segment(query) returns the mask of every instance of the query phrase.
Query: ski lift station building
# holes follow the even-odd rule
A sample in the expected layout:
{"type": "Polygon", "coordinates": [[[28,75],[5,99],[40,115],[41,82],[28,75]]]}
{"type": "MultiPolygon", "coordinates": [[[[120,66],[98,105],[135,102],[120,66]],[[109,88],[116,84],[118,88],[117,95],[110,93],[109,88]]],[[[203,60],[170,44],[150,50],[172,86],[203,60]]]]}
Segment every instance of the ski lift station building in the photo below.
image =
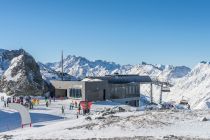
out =
{"type": "Polygon", "coordinates": [[[140,85],[143,84],[150,84],[151,86],[151,103],[152,101],[152,85],[153,81],[152,80],[149,76],[131,75],[125,75],[113,74],[115,75],[110,75],[95,77],[88,77],[84,79],[81,81],[51,81],[52,84],[55,90],[54,91],[54,95],[57,97],[67,97],[74,100],[78,100],[97,101],[101,101],[110,100],[127,104],[134,106],[139,106],[140,94],[140,85]]]}

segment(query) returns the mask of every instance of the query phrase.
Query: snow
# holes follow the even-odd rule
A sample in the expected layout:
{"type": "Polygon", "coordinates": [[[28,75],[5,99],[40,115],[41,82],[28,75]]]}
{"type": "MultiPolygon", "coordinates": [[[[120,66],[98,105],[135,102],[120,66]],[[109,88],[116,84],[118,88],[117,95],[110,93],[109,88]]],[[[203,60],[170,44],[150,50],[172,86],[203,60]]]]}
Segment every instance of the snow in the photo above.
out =
{"type": "Polygon", "coordinates": [[[171,93],[170,93],[166,95],[164,100],[172,100],[178,102],[183,98],[187,100],[193,109],[208,109],[210,104],[210,64],[206,63],[207,64],[200,63],[186,76],[178,80],[173,88],[171,88],[171,93]]]}
{"type": "Polygon", "coordinates": [[[76,139],[99,138],[110,138],[141,137],[147,137],[151,136],[155,138],[162,138],[170,135],[187,137],[202,138],[210,138],[210,132],[209,134],[210,125],[210,121],[202,122],[201,123],[200,118],[206,117],[209,121],[210,117],[209,111],[198,111],[176,110],[136,111],[134,109],[130,110],[128,106],[113,102],[109,101],[97,102],[93,104],[91,111],[91,115],[88,116],[92,118],[92,120],[87,120],[85,119],[87,116],[80,115],[78,119],[76,117],[76,110],[69,110],[68,105],[69,107],[70,100],[56,100],[56,102],[52,102],[49,108],[45,107],[44,101],[42,100],[40,105],[36,106],[35,105],[35,109],[30,111],[32,117],[33,125],[32,127],[19,128],[20,124],[19,118],[17,112],[10,110],[6,108],[0,107],[0,132],[0,138],[6,136],[11,136],[11,139],[17,140],[21,139],[76,139]],[[97,119],[97,117],[102,116],[103,112],[109,108],[113,108],[117,106],[125,108],[127,107],[126,112],[117,112],[113,114],[107,115],[104,116],[104,119],[97,119]],[[61,115],[61,107],[63,104],[65,107],[65,115],[61,115]]]}
{"type": "Polygon", "coordinates": [[[4,72],[3,77],[4,77],[6,81],[16,81],[20,78],[21,74],[21,72],[17,73],[16,75],[12,76],[12,71],[18,64],[21,59],[22,59],[23,55],[20,55],[20,56],[13,58],[8,69],[4,72]]]}
{"type": "Polygon", "coordinates": [[[103,80],[97,79],[85,78],[81,81],[95,82],[97,81],[101,81],[103,80]]]}

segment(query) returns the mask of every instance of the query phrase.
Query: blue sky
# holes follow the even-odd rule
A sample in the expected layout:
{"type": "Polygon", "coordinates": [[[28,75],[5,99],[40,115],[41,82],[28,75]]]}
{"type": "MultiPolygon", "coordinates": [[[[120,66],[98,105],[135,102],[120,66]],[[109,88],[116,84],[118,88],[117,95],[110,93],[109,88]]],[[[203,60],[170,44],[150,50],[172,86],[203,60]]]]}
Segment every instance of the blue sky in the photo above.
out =
{"type": "Polygon", "coordinates": [[[145,61],[149,63],[158,64],[186,65],[192,67],[201,60],[210,61],[210,0],[17,0],[0,0],[0,48],[9,49],[17,49],[22,48],[29,52],[35,57],[37,61],[48,62],[59,61],[61,50],[64,50],[65,55],[72,54],[85,57],[91,60],[99,59],[116,62],[122,64],[136,64],[145,61]]]}

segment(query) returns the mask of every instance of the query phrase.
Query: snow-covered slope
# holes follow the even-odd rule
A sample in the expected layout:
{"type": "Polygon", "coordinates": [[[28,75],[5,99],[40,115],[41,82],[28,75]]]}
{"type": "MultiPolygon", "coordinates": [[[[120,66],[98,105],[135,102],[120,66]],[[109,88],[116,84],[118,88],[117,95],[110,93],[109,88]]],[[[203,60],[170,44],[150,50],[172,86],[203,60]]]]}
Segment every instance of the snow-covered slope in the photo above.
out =
{"type": "MultiPolygon", "coordinates": [[[[62,75],[61,73],[54,70],[48,67],[42,63],[40,62],[38,62],[39,68],[40,66],[40,71],[42,75],[42,78],[47,81],[49,82],[51,80],[61,80],[62,75]]],[[[76,80],[76,78],[72,76],[68,75],[70,74],[64,73],[64,80],[76,80]]]]}
{"type": "Polygon", "coordinates": [[[184,77],[185,76],[191,71],[191,69],[185,66],[175,66],[177,67],[170,65],[166,65],[168,66],[164,66],[164,68],[158,77],[159,77],[159,80],[164,81],[168,81],[172,83],[172,84],[176,84],[176,80],[177,80],[184,77]]]}
{"type": "Polygon", "coordinates": [[[167,101],[168,100],[171,100],[179,102],[181,99],[185,99],[189,101],[189,103],[193,109],[205,109],[210,108],[210,63],[209,63],[204,62],[200,63],[186,76],[177,81],[175,85],[172,89],[172,92],[166,96],[167,101]]]}

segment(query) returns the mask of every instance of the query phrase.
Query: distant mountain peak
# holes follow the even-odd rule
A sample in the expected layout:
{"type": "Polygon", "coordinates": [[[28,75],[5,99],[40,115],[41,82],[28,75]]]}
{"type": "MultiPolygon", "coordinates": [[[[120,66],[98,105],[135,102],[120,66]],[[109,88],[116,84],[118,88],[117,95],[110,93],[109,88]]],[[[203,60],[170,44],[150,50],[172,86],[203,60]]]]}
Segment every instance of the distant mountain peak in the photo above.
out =
{"type": "MultiPolygon", "coordinates": [[[[135,74],[146,75],[157,76],[162,75],[160,74],[167,71],[171,71],[167,73],[170,73],[172,78],[179,77],[179,78],[187,74],[190,70],[189,68],[185,67],[175,67],[171,65],[157,65],[149,64],[145,62],[142,62],[142,64],[132,65],[121,65],[114,62],[110,62],[102,60],[97,60],[91,61],[84,57],[72,55],[68,55],[68,56],[64,58],[64,72],[65,72],[71,75],[79,78],[83,78],[87,76],[100,76],[110,74],[112,74],[116,72],[120,74],[135,74]],[[182,74],[181,69],[185,69],[183,73],[182,74]],[[176,73],[179,71],[180,69],[180,73],[176,73]],[[173,72],[177,74],[172,74],[173,72]],[[174,75],[178,74],[177,75],[177,76],[174,75]]],[[[44,64],[46,65],[50,68],[56,71],[61,71],[61,61],[57,62],[44,64]]]]}

